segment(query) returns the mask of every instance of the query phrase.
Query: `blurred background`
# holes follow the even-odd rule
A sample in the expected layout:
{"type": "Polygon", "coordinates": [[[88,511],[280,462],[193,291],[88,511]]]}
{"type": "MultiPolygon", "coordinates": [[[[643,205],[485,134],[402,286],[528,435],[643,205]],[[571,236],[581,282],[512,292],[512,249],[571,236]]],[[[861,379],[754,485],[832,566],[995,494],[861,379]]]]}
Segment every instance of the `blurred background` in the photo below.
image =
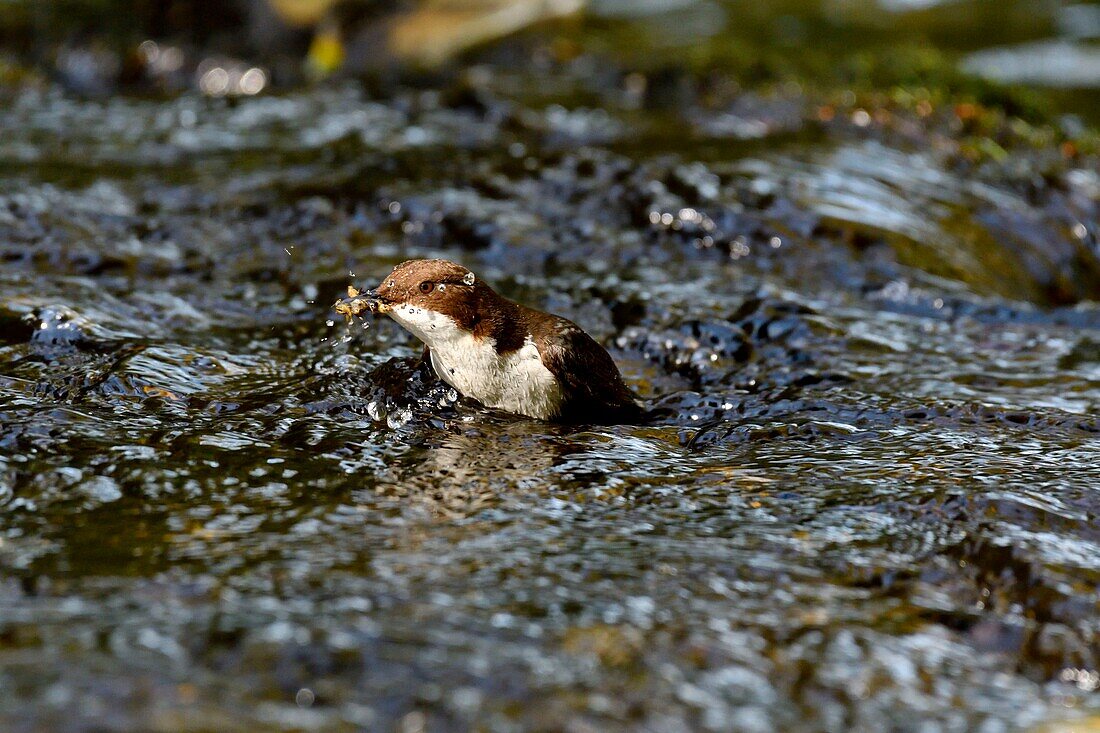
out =
{"type": "Polygon", "coordinates": [[[1095,3],[1045,1],[985,2],[970,0],[787,0],[766,4],[720,0],[427,0],[420,2],[373,2],[369,0],[262,0],[131,2],[104,0],[3,0],[0,36],[7,74],[36,73],[55,79],[76,93],[175,92],[197,88],[214,95],[254,94],[268,84],[285,87],[330,75],[378,75],[396,67],[434,69],[473,61],[467,54],[514,36],[552,41],[553,57],[560,62],[587,52],[630,58],[636,66],[715,66],[734,72],[744,84],[784,80],[880,85],[920,80],[946,82],[952,68],[973,77],[1060,90],[1077,90],[1081,113],[1095,113],[1095,91],[1100,82],[1100,10],[1095,3]],[[220,73],[207,75],[225,61],[226,82],[220,73]],[[249,67],[263,71],[245,79],[249,67]]]}

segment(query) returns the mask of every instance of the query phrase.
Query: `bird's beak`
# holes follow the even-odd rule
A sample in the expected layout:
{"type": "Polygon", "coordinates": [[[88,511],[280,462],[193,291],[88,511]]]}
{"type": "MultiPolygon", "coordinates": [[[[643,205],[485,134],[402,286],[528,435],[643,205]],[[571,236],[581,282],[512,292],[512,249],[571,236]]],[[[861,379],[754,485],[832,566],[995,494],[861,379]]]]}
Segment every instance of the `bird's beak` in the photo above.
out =
{"type": "Polygon", "coordinates": [[[336,312],[348,318],[356,316],[365,311],[376,313],[385,313],[388,308],[386,303],[381,299],[376,290],[359,291],[349,285],[347,293],[347,297],[337,300],[333,307],[336,312]]]}

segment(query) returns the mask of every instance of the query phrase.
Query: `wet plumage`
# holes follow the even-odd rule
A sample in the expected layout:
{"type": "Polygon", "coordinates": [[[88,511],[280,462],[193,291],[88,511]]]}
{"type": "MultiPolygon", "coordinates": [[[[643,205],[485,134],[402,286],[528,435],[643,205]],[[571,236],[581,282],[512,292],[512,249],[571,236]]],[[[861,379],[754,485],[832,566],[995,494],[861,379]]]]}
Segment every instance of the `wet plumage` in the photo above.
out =
{"type": "Polygon", "coordinates": [[[466,268],[445,260],[411,260],[397,266],[376,289],[364,294],[373,308],[388,315],[427,345],[427,357],[437,375],[464,395],[491,407],[539,419],[599,423],[636,421],[643,413],[608,352],[572,321],[517,304],[499,295],[466,268]]]}

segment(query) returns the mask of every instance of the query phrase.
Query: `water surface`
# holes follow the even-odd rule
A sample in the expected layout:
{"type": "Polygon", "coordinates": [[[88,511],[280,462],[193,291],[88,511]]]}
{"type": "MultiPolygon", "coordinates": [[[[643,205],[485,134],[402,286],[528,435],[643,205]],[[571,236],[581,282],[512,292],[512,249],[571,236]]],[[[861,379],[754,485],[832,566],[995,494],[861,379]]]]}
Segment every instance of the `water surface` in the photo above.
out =
{"type": "Polygon", "coordinates": [[[7,731],[493,730],[1010,731],[1095,711],[1100,627],[1100,259],[1100,180],[1090,158],[1066,159],[1042,146],[972,165],[959,147],[955,113],[837,107],[832,118],[802,94],[740,95],[732,105],[636,106],[615,79],[592,82],[585,59],[518,72],[492,54],[474,77],[370,92],[352,83],[228,102],[201,98],[79,100],[48,86],[9,90],[0,125],[0,567],[0,720],[7,731]],[[662,415],[650,425],[558,427],[487,411],[433,382],[416,364],[417,346],[391,322],[346,328],[327,307],[349,282],[373,283],[406,257],[459,259],[509,296],[576,320],[609,347],[633,387],[662,415]]]}

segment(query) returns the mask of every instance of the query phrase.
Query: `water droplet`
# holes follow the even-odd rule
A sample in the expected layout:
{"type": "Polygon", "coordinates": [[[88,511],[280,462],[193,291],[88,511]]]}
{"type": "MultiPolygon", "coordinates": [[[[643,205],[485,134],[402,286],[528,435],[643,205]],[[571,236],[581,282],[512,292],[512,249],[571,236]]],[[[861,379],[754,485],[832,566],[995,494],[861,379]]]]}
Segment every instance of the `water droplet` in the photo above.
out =
{"type": "Polygon", "coordinates": [[[300,707],[305,708],[311,707],[315,699],[315,695],[309,688],[300,688],[296,694],[295,699],[296,704],[300,707]]]}
{"type": "Polygon", "coordinates": [[[404,716],[399,723],[398,730],[402,733],[423,733],[426,729],[427,719],[424,713],[417,711],[413,711],[404,716]]]}
{"type": "Polygon", "coordinates": [[[229,71],[219,66],[211,69],[202,76],[199,82],[200,91],[209,96],[225,96],[229,90],[231,80],[229,71]]]}
{"type": "Polygon", "coordinates": [[[122,498],[123,494],[118,484],[112,478],[105,476],[94,476],[83,484],[81,487],[85,494],[98,503],[107,503],[115,501],[122,498]]]}
{"type": "Polygon", "coordinates": [[[266,86],[267,80],[267,75],[261,68],[250,68],[242,75],[238,84],[241,93],[245,95],[252,96],[258,94],[266,86]]]}
{"type": "Polygon", "coordinates": [[[367,404],[367,412],[373,421],[382,421],[386,416],[386,410],[378,401],[373,401],[367,404]]]}
{"type": "Polygon", "coordinates": [[[160,57],[160,49],[157,43],[151,40],[144,40],[139,46],[139,52],[148,63],[153,63],[160,57]]]}
{"type": "Polygon", "coordinates": [[[409,422],[412,418],[412,412],[407,408],[399,408],[391,413],[387,418],[387,425],[392,431],[400,428],[409,422]]]}
{"type": "Polygon", "coordinates": [[[331,327],[335,326],[335,321],[331,319],[327,319],[329,320],[326,320],[326,326],[331,327]]]}

